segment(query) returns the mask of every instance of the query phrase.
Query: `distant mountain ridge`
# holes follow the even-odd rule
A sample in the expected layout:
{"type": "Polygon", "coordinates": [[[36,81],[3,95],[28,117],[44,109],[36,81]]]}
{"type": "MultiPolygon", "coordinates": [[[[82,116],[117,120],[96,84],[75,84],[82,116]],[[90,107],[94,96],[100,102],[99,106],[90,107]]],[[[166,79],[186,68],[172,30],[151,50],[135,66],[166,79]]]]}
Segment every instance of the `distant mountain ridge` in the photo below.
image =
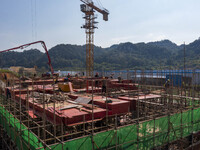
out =
{"type": "Polygon", "coordinates": [[[178,46],[178,45],[174,43],[169,40],[160,40],[162,41],[150,42],[146,44],[153,45],[159,47],[165,48],[173,52],[176,52],[182,48],[182,46],[178,46]]]}
{"type": "MultiPolygon", "coordinates": [[[[163,40],[161,41],[152,42],[146,43],[138,43],[134,44],[130,42],[115,44],[107,48],[103,48],[95,46],[94,51],[94,65],[95,69],[100,70],[105,69],[109,70],[130,69],[182,69],[183,67],[183,45],[179,46],[172,42],[168,40],[163,40]]],[[[85,69],[86,46],[66,44],[59,44],[49,50],[49,54],[51,58],[53,67],[56,69],[66,70],[67,69],[85,69]]],[[[1,68],[13,66],[17,66],[32,67],[36,65],[40,68],[48,68],[47,62],[48,62],[46,54],[43,53],[36,49],[33,49],[22,52],[7,52],[0,55],[0,66],[1,68]]],[[[192,69],[199,68],[200,58],[200,38],[191,43],[186,46],[186,67],[192,69]]]]}

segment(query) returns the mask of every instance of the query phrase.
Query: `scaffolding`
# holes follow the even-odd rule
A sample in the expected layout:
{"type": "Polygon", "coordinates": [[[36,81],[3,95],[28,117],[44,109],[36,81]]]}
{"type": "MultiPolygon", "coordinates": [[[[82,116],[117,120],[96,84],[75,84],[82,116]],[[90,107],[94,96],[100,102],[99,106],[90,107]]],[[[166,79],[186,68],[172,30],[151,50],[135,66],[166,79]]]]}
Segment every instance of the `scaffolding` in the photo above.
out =
{"type": "MultiPolygon", "coordinates": [[[[57,87],[54,83],[53,79],[48,79],[48,83],[52,83],[51,85],[52,89],[51,94],[47,93],[46,86],[47,79],[42,79],[40,82],[42,89],[39,94],[40,98],[36,97],[38,86],[35,86],[37,81],[33,79],[30,81],[28,86],[24,85],[24,80],[9,79],[11,95],[7,94],[2,90],[0,101],[0,121],[1,137],[2,149],[25,149],[75,149],[79,150],[90,149],[140,149],[144,150],[155,149],[186,149],[192,146],[198,145],[200,136],[200,98],[199,94],[200,82],[200,72],[192,71],[183,72],[174,70],[172,71],[138,71],[134,70],[117,74],[115,73],[115,79],[83,79],[80,87],[88,85],[90,93],[84,92],[80,90],[75,94],[80,96],[82,95],[90,97],[92,100],[90,111],[91,115],[89,121],[85,115],[79,123],[69,125],[63,118],[59,118],[59,113],[56,109],[60,103],[63,105],[72,100],[68,97],[69,93],[62,93],[57,91],[57,87]],[[95,119],[95,97],[99,96],[104,97],[106,102],[113,98],[127,97],[133,99],[135,107],[123,114],[119,114],[109,115],[108,108],[109,103],[106,103],[106,117],[101,119],[95,119]],[[106,82],[106,93],[101,92],[101,86],[102,82],[106,82]],[[117,81],[118,75],[127,80],[117,81]],[[163,85],[170,79],[170,84],[168,87],[163,85]],[[49,112],[52,112],[53,117],[49,118],[49,112]],[[15,96],[18,88],[18,97],[15,96]],[[99,86],[94,85],[98,81],[99,86]],[[51,111],[47,111],[51,107],[51,111]],[[40,112],[37,111],[41,108],[40,112]]],[[[112,73],[108,72],[107,76],[112,73]]],[[[70,94],[74,94],[72,91],[70,94]]]]}

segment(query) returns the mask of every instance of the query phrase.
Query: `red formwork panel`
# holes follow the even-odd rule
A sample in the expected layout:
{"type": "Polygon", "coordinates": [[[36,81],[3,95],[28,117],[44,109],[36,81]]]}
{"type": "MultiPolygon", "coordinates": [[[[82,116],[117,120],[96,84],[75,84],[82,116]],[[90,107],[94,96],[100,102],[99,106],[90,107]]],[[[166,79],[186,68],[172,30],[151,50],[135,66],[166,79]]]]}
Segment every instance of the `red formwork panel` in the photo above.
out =
{"type": "Polygon", "coordinates": [[[134,98],[123,96],[119,97],[118,98],[118,99],[126,101],[129,101],[130,103],[130,111],[136,111],[137,104],[137,100],[134,99],[134,98]]]}
{"type": "Polygon", "coordinates": [[[30,89],[24,88],[20,88],[22,89],[17,88],[7,87],[5,89],[5,94],[7,94],[7,90],[9,90],[12,96],[20,94],[26,94],[33,91],[35,90],[31,88],[32,89],[28,88],[30,89]]]}
{"type": "Polygon", "coordinates": [[[36,114],[35,116],[33,110],[28,110],[27,112],[30,117],[34,119],[35,118],[37,118],[36,114]]]}
{"type": "MultiPolygon", "coordinates": [[[[45,114],[48,120],[53,123],[59,124],[63,123],[63,116],[61,112],[60,111],[56,109],[55,108],[55,111],[53,107],[49,107],[45,108],[45,114]],[[55,116],[55,120],[54,117],[54,115],[55,116]],[[55,115],[54,114],[55,112],[55,115]]],[[[44,113],[44,110],[41,106],[42,110],[43,111],[39,112],[37,113],[42,117],[44,113]]]]}
{"type": "Polygon", "coordinates": [[[74,108],[70,108],[72,109],[67,109],[62,111],[62,117],[63,115],[65,125],[68,125],[80,122],[84,122],[84,120],[86,121],[86,119],[84,119],[84,116],[85,116],[89,113],[82,111],[78,110],[80,109],[74,108]]]}
{"type": "Polygon", "coordinates": [[[109,99],[109,103],[106,103],[106,102],[105,98],[103,98],[101,96],[95,97],[94,98],[94,104],[106,109],[107,108],[109,112],[109,113],[107,114],[112,115],[118,114],[116,115],[128,113],[130,110],[130,103],[129,101],[125,101],[117,99],[111,98],[107,98],[108,101],[109,99]]]}
{"type": "Polygon", "coordinates": [[[91,109],[84,108],[81,110],[86,111],[89,113],[86,117],[87,120],[92,120],[92,112],[94,115],[94,119],[102,119],[106,117],[106,109],[101,108],[97,107],[93,109],[93,112],[92,109],[91,109]]]}
{"type": "MultiPolygon", "coordinates": [[[[33,110],[34,113],[41,117],[45,114],[45,115],[49,121],[52,121],[50,122],[54,123],[54,111],[53,107],[45,107],[45,109],[43,108],[43,104],[39,104],[34,102],[34,98],[29,97],[27,101],[27,94],[23,94],[21,95],[17,95],[15,96],[15,100],[19,103],[21,100],[21,104],[25,106],[29,106],[30,110],[33,110]]],[[[56,124],[60,124],[62,121],[62,117],[60,113],[58,112],[60,111],[55,110],[55,118],[56,124]]]]}
{"type": "Polygon", "coordinates": [[[132,83],[132,80],[122,80],[122,83],[132,83]]]}
{"type": "MultiPolygon", "coordinates": [[[[34,103],[33,98],[29,98],[29,100],[28,101],[26,97],[27,95],[25,94],[21,94],[23,95],[16,95],[16,98],[15,98],[17,102],[20,102],[21,99],[21,104],[25,106],[29,106],[30,109],[35,111],[33,112],[41,117],[45,114],[48,120],[54,123],[54,112],[55,114],[55,118],[56,124],[61,124],[62,122],[66,125],[68,126],[75,124],[82,124],[83,122],[92,121],[92,110],[84,107],[79,108],[75,108],[61,109],[61,105],[60,107],[56,107],[54,111],[54,109],[55,108],[46,106],[44,110],[43,105],[43,104],[34,103]]],[[[101,119],[105,118],[106,114],[106,109],[95,107],[93,112],[94,114],[94,119],[101,119]]],[[[63,108],[67,106],[66,104],[62,105],[63,108]]]]}
{"type": "Polygon", "coordinates": [[[42,107],[44,105],[36,103],[35,103],[33,98],[27,98],[27,94],[20,94],[22,95],[17,95],[16,94],[15,99],[19,104],[21,100],[21,104],[25,106],[30,106],[28,107],[36,111],[40,112],[44,111],[42,107]]]}
{"type": "MultiPolygon", "coordinates": [[[[75,124],[81,124],[88,121],[92,121],[92,111],[91,109],[83,108],[70,108],[72,109],[68,109],[60,111],[62,114],[65,124],[66,125],[70,125],[68,126],[75,124]]],[[[106,110],[101,108],[95,108],[93,111],[94,116],[94,120],[98,119],[102,119],[105,118],[106,114],[106,110]]]]}
{"type": "Polygon", "coordinates": [[[145,100],[148,100],[157,98],[161,98],[161,95],[150,94],[146,95],[143,95],[131,97],[122,96],[117,98],[125,101],[129,101],[130,103],[130,111],[136,111],[137,105],[137,101],[145,102],[145,100]]]}
{"type": "Polygon", "coordinates": [[[125,90],[138,90],[137,84],[129,83],[118,83],[112,82],[107,86],[110,88],[121,88],[125,90]]]}
{"type": "Polygon", "coordinates": [[[86,85],[89,86],[95,86],[95,83],[98,82],[98,86],[101,86],[102,84],[102,80],[104,79],[100,78],[94,78],[90,80],[88,80],[86,81],[86,85]]]}
{"type": "Polygon", "coordinates": [[[137,84],[129,83],[124,83],[124,85],[123,85],[125,90],[138,90],[138,85],[137,84]]]}
{"type": "MultiPolygon", "coordinates": [[[[46,93],[50,94],[54,94],[53,89],[53,86],[51,85],[34,85],[34,87],[36,90],[37,91],[41,93],[45,92],[46,93]]],[[[56,86],[54,88],[55,89],[58,87],[56,86]]]]}
{"type": "Polygon", "coordinates": [[[74,92],[81,92],[94,93],[101,93],[102,89],[103,88],[97,87],[95,88],[94,86],[93,89],[90,85],[87,90],[87,88],[79,89],[73,89],[74,92]]]}
{"type": "Polygon", "coordinates": [[[89,93],[101,93],[102,92],[102,88],[98,87],[95,87],[91,88],[93,87],[88,87],[88,89],[86,89],[86,92],[89,93]]]}
{"type": "MultiPolygon", "coordinates": [[[[58,89],[59,89],[57,84],[53,87],[54,86],[50,84],[48,85],[34,85],[34,87],[36,90],[37,91],[41,93],[45,92],[46,93],[50,94],[54,94],[54,90],[57,94],[59,92],[58,89]],[[56,90],[58,91],[55,91],[56,90]]],[[[69,84],[71,93],[73,89],[72,84],[70,81],[69,84]]]]}

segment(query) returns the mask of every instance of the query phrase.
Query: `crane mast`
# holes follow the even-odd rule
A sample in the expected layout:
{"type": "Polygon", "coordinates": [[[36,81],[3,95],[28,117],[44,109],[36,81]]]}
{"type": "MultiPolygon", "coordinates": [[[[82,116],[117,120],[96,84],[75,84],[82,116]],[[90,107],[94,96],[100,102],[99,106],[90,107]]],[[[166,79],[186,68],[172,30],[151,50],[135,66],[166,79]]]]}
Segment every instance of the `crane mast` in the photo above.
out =
{"type": "Polygon", "coordinates": [[[86,37],[86,75],[87,77],[91,77],[93,76],[94,66],[94,32],[97,27],[96,24],[99,23],[94,20],[98,17],[95,16],[95,10],[103,15],[103,20],[108,21],[108,14],[109,14],[108,10],[99,8],[93,4],[92,0],[80,0],[85,4],[81,4],[81,11],[85,14],[83,18],[84,20],[85,18],[85,24],[80,28],[84,28],[85,29],[86,37]]]}

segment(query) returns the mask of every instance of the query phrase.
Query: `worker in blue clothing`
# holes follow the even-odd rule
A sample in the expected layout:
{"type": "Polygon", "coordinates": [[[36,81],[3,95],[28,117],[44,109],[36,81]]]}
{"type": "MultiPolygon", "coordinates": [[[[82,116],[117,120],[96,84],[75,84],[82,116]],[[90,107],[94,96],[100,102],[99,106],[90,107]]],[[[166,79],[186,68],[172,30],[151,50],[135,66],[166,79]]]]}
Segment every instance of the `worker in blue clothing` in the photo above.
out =
{"type": "Polygon", "coordinates": [[[165,83],[164,86],[166,91],[169,87],[170,85],[170,79],[168,79],[165,83]]]}

